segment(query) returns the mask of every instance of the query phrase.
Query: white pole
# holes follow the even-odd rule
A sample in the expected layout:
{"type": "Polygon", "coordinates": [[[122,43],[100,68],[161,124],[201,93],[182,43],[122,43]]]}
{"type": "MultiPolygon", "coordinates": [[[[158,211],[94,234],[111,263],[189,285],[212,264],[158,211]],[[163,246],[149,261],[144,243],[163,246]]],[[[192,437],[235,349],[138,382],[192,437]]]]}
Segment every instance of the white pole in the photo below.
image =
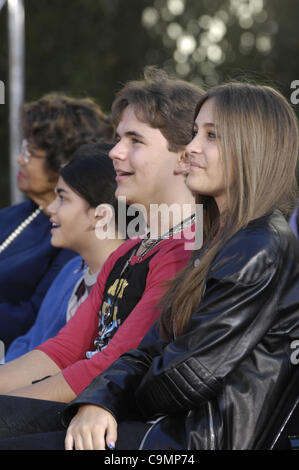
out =
{"type": "Polygon", "coordinates": [[[25,29],[24,21],[25,17],[23,0],[8,0],[8,31],[9,53],[9,112],[10,156],[10,190],[11,204],[16,204],[24,199],[23,193],[20,192],[17,187],[17,174],[18,170],[17,157],[19,155],[22,137],[22,132],[20,118],[20,113],[24,100],[24,53],[25,49],[24,44],[24,27],[25,29]]]}

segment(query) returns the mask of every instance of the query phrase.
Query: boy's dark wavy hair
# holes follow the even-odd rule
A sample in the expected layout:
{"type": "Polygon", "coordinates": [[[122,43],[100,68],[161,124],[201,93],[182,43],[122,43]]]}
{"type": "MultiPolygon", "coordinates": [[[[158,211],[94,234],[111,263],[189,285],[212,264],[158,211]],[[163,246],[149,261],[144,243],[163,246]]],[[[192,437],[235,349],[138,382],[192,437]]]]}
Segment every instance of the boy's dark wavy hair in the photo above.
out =
{"type": "Polygon", "coordinates": [[[122,201],[118,201],[115,196],[115,192],[117,187],[115,170],[112,161],[109,156],[109,152],[114,144],[101,142],[94,144],[86,144],[79,147],[73,155],[71,161],[60,169],[60,175],[68,186],[69,186],[92,207],[96,207],[100,204],[108,204],[113,207],[115,218],[115,224],[123,237],[127,236],[126,230],[129,223],[134,219],[135,215],[126,217],[126,226],[119,227],[118,222],[119,210],[120,208],[127,213],[127,207],[122,201]]]}
{"type": "Polygon", "coordinates": [[[115,173],[112,161],[108,155],[113,145],[100,142],[95,144],[85,144],[79,147],[73,155],[71,161],[60,170],[60,175],[68,186],[69,186],[84,199],[92,207],[97,207],[97,205],[104,203],[112,205],[115,211],[117,211],[117,201],[115,197],[116,186],[115,173]]]}

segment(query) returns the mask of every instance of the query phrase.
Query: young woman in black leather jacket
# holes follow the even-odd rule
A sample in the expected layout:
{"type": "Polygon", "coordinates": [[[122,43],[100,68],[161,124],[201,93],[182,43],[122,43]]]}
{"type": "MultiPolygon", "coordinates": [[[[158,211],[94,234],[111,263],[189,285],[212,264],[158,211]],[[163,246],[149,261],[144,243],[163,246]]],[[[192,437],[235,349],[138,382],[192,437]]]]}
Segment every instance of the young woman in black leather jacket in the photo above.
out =
{"type": "Polygon", "coordinates": [[[68,429],[58,433],[48,448],[63,448],[70,449],[254,449],[259,446],[262,434],[296,368],[292,360],[293,346],[299,338],[299,245],[282,214],[291,209],[296,197],[295,170],[298,152],[298,130],[295,116],[289,104],[278,92],[268,87],[234,83],[215,87],[207,92],[198,105],[194,128],[194,138],[185,150],[190,163],[187,185],[198,194],[198,202],[203,204],[204,243],[200,251],[194,251],[189,264],[172,282],[163,300],[160,321],[155,324],[136,350],[129,351],[92,382],[63,412],[63,420],[68,429]]]}

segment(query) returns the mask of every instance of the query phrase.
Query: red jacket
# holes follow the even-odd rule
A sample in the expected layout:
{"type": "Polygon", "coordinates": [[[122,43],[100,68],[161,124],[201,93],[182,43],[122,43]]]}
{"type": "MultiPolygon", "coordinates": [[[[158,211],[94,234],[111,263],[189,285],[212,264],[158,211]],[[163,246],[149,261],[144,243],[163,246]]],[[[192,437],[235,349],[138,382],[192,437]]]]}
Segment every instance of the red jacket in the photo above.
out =
{"type": "MultiPolygon", "coordinates": [[[[47,354],[61,369],[65,379],[76,394],[80,393],[91,381],[95,377],[102,372],[109,366],[121,355],[130,349],[136,348],[159,315],[156,306],[165,290],[165,281],[170,279],[187,264],[191,254],[190,247],[190,227],[185,238],[178,239],[176,237],[164,240],[149,252],[144,259],[157,252],[149,261],[144,292],[138,302],[124,322],[120,326],[107,347],[102,351],[97,353],[90,359],[86,359],[86,352],[94,348],[93,343],[98,334],[99,310],[103,300],[103,295],[107,278],[118,259],[130,250],[139,240],[128,240],[112,253],[102,268],[95,285],[88,297],[81,305],[74,316],[59,333],[56,337],[48,340],[37,348],[47,354]]],[[[137,262],[137,257],[132,257],[131,266],[137,262]]],[[[194,231],[194,225],[191,230],[194,231]]]]}

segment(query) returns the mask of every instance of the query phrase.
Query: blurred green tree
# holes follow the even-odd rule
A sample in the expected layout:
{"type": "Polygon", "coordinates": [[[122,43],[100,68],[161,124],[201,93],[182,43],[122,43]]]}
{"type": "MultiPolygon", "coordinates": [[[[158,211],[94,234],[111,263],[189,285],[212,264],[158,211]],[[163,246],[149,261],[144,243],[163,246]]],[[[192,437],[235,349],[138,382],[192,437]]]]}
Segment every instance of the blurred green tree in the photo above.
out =
{"type": "Polygon", "coordinates": [[[162,63],[168,71],[204,86],[210,86],[229,79],[246,78],[274,85],[280,88],[286,95],[290,95],[290,82],[299,76],[299,64],[295,59],[298,51],[299,39],[297,31],[299,6],[297,0],[286,0],[282,2],[278,0],[203,0],[199,1],[185,0],[155,0],[150,7],[144,9],[142,20],[152,37],[161,37],[165,48],[168,52],[166,60],[160,57],[162,63]]]}
{"type": "MultiPolygon", "coordinates": [[[[206,0],[53,0],[24,0],[26,20],[26,77],[25,100],[33,100],[50,91],[60,91],[73,96],[92,96],[108,113],[115,93],[127,80],[140,77],[145,64],[156,64],[164,68],[172,75],[192,81],[206,87],[229,79],[248,78],[275,86],[289,99],[292,92],[290,84],[299,77],[299,65],[297,54],[299,49],[298,20],[299,5],[297,0],[206,0]]],[[[0,208],[9,203],[8,154],[8,103],[0,106],[0,146],[1,150],[0,165],[0,208]]],[[[7,24],[7,12],[5,7],[0,14],[0,79],[7,83],[8,63],[7,24]]],[[[293,107],[298,113],[299,104],[293,107]]]]}
{"type": "MultiPolygon", "coordinates": [[[[108,112],[115,92],[128,80],[142,75],[143,68],[146,63],[145,52],[150,44],[154,49],[160,47],[160,38],[152,39],[141,23],[141,16],[144,8],[151,4],[151,0],[80,0],[24,0],[25,12],[25,43],[26,53],[25,57],[26,67],[25,101],[36,99],[49,91],[58,91],[77,97],[93,97],[107,113],[108,112]]],[[[6,104],[0,107],[0,146],[1,150],[0,163],[0,208],[9,204],[8,117],[8,98],[6,104]]],[[[0,13],[0,79],[7,84],[8,78],[7,8],[5,6],[0,13]]]]}

